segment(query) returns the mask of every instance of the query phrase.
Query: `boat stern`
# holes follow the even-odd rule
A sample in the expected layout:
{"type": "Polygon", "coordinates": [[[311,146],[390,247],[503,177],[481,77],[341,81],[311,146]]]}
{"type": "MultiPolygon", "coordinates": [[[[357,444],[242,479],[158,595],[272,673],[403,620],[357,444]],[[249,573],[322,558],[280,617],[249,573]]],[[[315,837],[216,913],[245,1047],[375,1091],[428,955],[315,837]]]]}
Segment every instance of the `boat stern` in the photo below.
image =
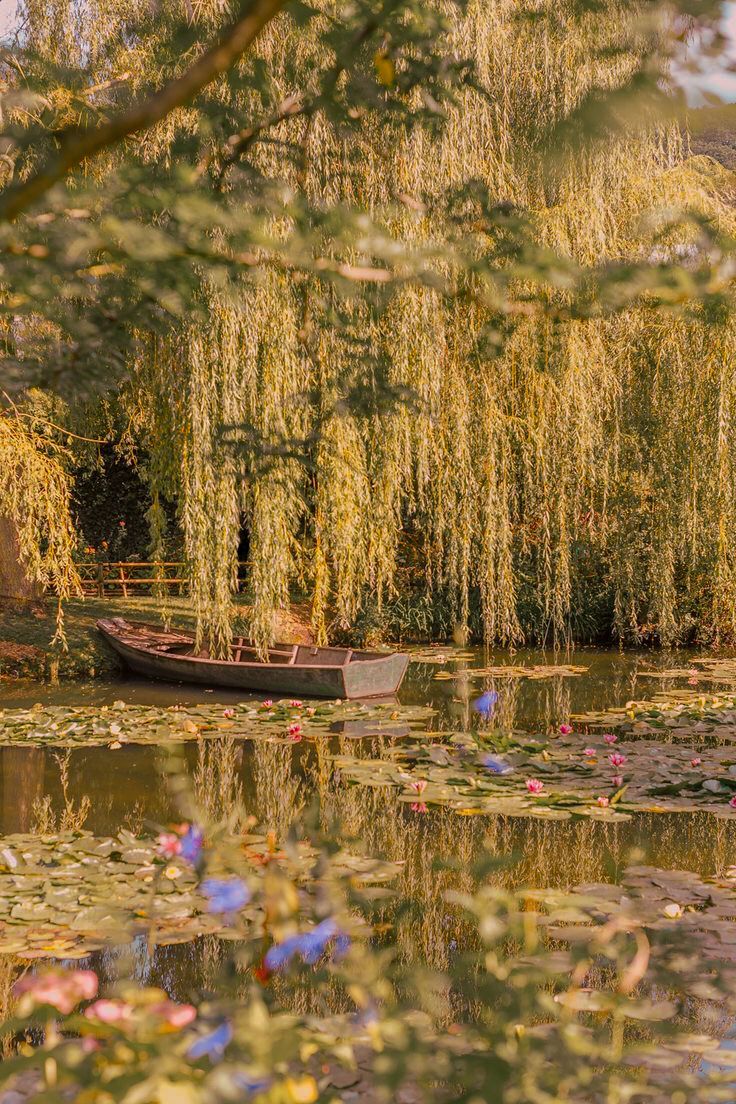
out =
{"type": "Polygon", "coordinates": [[[404,678],[410,657],[402,652],[389,655],[367,656],[363,658],[354,657],[344,668],[345,697],[350,699],[391,696],[397,692],[404,678]]]}

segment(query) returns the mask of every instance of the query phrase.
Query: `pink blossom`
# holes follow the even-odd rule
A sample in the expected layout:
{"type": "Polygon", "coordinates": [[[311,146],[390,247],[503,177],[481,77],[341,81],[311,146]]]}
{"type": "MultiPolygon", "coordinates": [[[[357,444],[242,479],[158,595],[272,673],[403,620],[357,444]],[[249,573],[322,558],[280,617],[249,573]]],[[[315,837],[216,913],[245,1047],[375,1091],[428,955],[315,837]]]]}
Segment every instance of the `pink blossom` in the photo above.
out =
{"type": "Polygon", "coordinates": [[[613,786],[617,788],[623,785],[624,780],[622,776],[616,775],[611,778],[611,782],[613,786]]]}
{"type": "Polygon", "coordinates": [[[295,699],[290,701],[290,707],[293,708],[301,708],[303,704],[304,703],[300,700],[295,699]]]}
{"type": "Polygon", "coordinates": [[[26,999],[22,1002],[32,1008],[41,1005],[51,1005],[63,1014],[69,1014],[81,1000],[89,1000],[96,996],[98,989],[98,977],[92,970],[75,970],[67,971],[56,968],[50,968],[39,973],[21,978],[13,988],[14,995],[26,999]]]}
{"type": "Polygon", "coordinates": [[[270,699],[266,699],[268,700],[264,700],[261,704],[261,708],[266,709],[270,708],[273,704],[273,701],[270,699]]]}
{"type": "Polygon", "coordinates": [[[544,784],[541,780],[535,779],[527,779],[525,784],[527,789],[530,794],[538,794],[544,789],[544,784]]]}
{"type": "Polygon", "coordinates": [[[610,733],[608,733],[603,735],[604,742],[610,745],[614,744],[617,740],[617,735],[610,733]]]}
{"type": "Polygon", "coordinates": [[[296,722],[289,725],[287,731],[290,739],[296,742],[300,741],[302,738],[302,725],[296,722]]]}
{"type": "Polygon", "coordinates": [[[626,756],[617,752],[615,752],[608,757],[608,758],[613,767],[618,767],[623,766],[627,760],[626,756]]]}
{"type": "Polygon", "coordinates": [[[410,788],[414,790],[418,795],[423,793],[427,786],[427,780],[419,780],[414,782],[410,783],[410,788]]]}
{"type": "Polygon", "coordinates": [[[223,717],[229,719],[235,716],[235,710],[232,708],[226,708],[223,712],[223,717]]]}
{"type": "Polygon", "coordinates": [[[567,735],[572,733],[573,729],[571,725],[564,723],[559,725],[559,730],[560,734],[567,735]]]}
{"type": "Polygon", "coordinates": [[[133,1013],[133,1007],[126,1001],[119,999],[108,999],[102,998],[88,1006],[84,1013],[86,1018],[93,1019],[105,1024],[117,1024],[129,1021],[133,1013]]]}
{"type": "Polygon", "coordinates": [[[696,756],[690,760],[690,765],[695,768],[701,766],[701,758],[696,756]]]}
{"type": "Polygon", "coordinates": [[[730,807],[735,808],[736,808],[736,795],[730,799],[729,803],[730,807]]]}
{"type": "Polygon", "coordinates": [[[178,835],[174,833],[160,833],[156,840],[158,850],[161,855],[167,858],[171,858],[179,854],[181,846],[181,842],[178,835]]]}
{"type": "Polygon", "coordinates": [[[180,1004],[167,999],[148,1008],[149,1013],[162,1019],[171,1029],[178,1029],[191,1023],[196,1017],[196,1010],[191,1004],[180,1004]]]}
{"type": "Polygon", "coordinates": [[[420,813],[424,813],[428,812],[428,808],[425,802],[415,802],[411,804],[411,810],[420,813]]]}
{"type": "Polygon", "coordinates": [[[698,684],[698,678],[696,677],[692,677],[688,679],[688,684],[694,686],[698,684]]]}
{"type": "Polygon", "coordinates": [[[608,807],[610,803],[610,799],[606,796],[601,795],[597,797],[597,802],[598,806],[603,807],[608,807]]]}
{"type": "Polygon", "coordinates": [[[596,754],[596,749],[589,747],[584,749],[583,754],[587,757],[595,757],[597,753],[596,754]]]}
{"type": "Polygon", "coordinates": [[[315,715],[316,711],[316,707],[307,707],[305,712],[308,716],[312,716],[315,715]]]}

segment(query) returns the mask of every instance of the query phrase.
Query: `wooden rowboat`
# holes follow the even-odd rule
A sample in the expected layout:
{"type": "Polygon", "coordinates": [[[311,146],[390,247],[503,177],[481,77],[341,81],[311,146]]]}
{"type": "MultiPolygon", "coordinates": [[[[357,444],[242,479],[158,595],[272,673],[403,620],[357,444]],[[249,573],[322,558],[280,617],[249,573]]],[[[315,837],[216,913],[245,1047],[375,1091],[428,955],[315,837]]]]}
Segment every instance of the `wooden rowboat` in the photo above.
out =
{"type": "Polygon", "coordinates": [[[349,699],[394,695],[402,682],[409,660],[407,655],[400,653],[387,654],[332,647],[317,647],[309,645],[275,644],[268,651],[268,662],[260,661],[252,643],[240,637],[233,641],[230,659],[223,660],[211,659],[206,651],[195,651],[194,634],[179,630],[171,631],[144,623],[115,618],[98,620],[97,627],[110,645],[132,670],[147,677],[170,682],[189,682],[236,689],[306,697],[323,697],[349,699]]]}

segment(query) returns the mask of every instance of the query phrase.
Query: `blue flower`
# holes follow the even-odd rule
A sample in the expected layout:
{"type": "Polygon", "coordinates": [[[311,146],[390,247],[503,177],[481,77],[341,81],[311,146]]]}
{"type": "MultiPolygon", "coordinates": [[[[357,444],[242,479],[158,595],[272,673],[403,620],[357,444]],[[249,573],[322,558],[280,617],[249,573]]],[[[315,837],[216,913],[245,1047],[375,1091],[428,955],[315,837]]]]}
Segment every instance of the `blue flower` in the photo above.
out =
{"type": "Polygon", "coordinates": [[[265,1092],[269,1089],[272,1083],[272,1079],[263,1077],[258,1078],[241,1071],[235,1071],[230,1073],[230,1079],[234,1087],[249,1096],[265,1092]]]}
{"type": "Polygon", "coordinates": [[[181,838],[179,854],[187,861],[195,865],[202,851],[204,838],[202,830],[195,826],[190,826],[181,838]]]}
{"type": "Polygon", "coordinates": [[[492,773],[502,775],[512,772],[514,768],[506,762],[491,755],[485,755],[481,760],[482,765],[492,773]]]}
{"type": "Polygon", "coordinates": [[[350,945],[350,937],[340,930],[333,918],[328,918],[309,931],[292,936],[282,942],[271,947],[265,955],[264,964],[269,971],[277,971],[287,966],[296,955],[300,956],[305,964],[314,965],[325,953],[329,944],[334,940],[334,952],[336,957],[343,957],[350,945]]]}
{"type": "Polygon", "coordinates": [[[300,936],[292,936],[285,940],[279,944],[274,944],[266,953],[264,959],[264,963],[267,969],[272,972],[278,971],[288,965],[292,958],[297,952],[300,946],[300,936]]]}
{"type": "Polygon", "coordinates": [[[234,876],[226,878],[208,878],[203,881],[201,888],[209,900],[209,911],[213,913],[225,913],[236,912],[245,906],[251,899],[251,894],[246,884],[239,878],[234,876]]]}
{"type": "Polygon", "coordinates": [[[233,1036],[232,1026],[225,1020],[221,1025],[208,1034],[200,1037],[188,1049],[187,1056],[195,1061],[207,1055],[212,1060],[217,1060],[222,1057],[225,1049],[230,1042],[233,1036]]]}
{"type": "Polygon", "coordinates": [[[338,933],[338,929],[334,920],[327,919],[318,924],[315,928],[301,936],[301,945],[298,950],[304,962],[311,965],[315,964],[325,952],[327,945],[338,933]]]}
{"type": "Polygon", "coordinates": [[[485,691],[472,703],[474,711],[488,718],[492,715],[499,696],[496,691],[485,691]]]}

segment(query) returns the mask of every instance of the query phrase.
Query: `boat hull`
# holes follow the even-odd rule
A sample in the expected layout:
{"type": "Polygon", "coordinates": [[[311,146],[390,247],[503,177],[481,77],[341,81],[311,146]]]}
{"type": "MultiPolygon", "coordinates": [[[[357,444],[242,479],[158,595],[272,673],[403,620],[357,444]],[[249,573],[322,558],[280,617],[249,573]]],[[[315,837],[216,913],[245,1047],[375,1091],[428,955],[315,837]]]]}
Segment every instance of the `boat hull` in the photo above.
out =
{"type": "Polygon", "coordinates": [[[156,652],[123,641],[103,622],[98,622],[98,628],[110,645],[132,671],[151,679],[170,682],[181,682],[274,694],[286,694],[297,697],[313,697],[350,699],[390,696],[398,690],[408,665],[408,656],[400,653],[385,656],[358,658],[339,666],[265,663],[243,663],[156,652]]]}

